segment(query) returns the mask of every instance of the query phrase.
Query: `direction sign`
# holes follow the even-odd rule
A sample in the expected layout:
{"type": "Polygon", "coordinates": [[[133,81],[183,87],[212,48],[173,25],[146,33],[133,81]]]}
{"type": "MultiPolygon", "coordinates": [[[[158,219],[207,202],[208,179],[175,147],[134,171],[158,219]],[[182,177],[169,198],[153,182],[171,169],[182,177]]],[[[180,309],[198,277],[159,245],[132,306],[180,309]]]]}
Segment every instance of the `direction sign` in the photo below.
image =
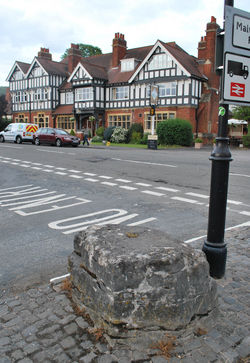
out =
{"type": "Polygon", "coordinates": [[[224,84],[223,88],[224,92],[223,96],[225,103],[247,105],[249,105],[250,101],[250,58],[239,55],[228,53],[226,53],[224,60],[224,84]]]}
{"type": "Polygon", "coordinates": [[[250,18],[243,17],[238,15],[234,15],[233,22],[233,46],[250,50],[250,18]]]}

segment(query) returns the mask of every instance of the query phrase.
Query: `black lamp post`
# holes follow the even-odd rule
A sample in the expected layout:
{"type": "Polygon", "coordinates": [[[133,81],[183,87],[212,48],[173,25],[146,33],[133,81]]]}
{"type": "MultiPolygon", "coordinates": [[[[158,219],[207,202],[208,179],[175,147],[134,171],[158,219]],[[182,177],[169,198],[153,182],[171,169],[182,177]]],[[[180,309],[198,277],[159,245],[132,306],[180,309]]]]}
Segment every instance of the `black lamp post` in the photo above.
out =
{"type": "MultiPolygon", "coordinates": [[[[216,145],[210,157],[212,164],[211,178],[209,211],[208,226],[207,239],[204,243],[203,248],[210,266],[210,276],[218,279],[223,277],[225,273],[227,250],[226,243],[224,242],[224,238],[226,214],[227,196],[228,188],[229,168],[229,164],[232,159],[229,147],[229,140],[227,136],[228,130],[228,104],[223,104],[221,100],[219,110],[219,117],[218,136],[216,139],[216,145]]],[[[225,0],[225,5],[233,6],[234,0],[225,0]]]]}

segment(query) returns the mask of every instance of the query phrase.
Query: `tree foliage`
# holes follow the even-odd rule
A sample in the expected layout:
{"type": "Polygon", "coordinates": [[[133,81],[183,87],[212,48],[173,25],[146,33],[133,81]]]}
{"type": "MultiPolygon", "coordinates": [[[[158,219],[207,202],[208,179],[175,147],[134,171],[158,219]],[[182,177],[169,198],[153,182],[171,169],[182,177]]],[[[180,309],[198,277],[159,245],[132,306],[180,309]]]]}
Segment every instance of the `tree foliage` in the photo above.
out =
{"type": "MultiPolygon", "coordinates": [[[[89,44],[85,44],[79,43],[79,49],[81,53],[82,57],[88,57],[90,56],[102,54],[102,50],[99,47],[90,45],[89,44]]],[[[66,49],[64,53],[61,57],[62,60],[68,56],[68,53],[69,49],[70,48],[66,49]]]]}
{"type": "Polygon", "coordinates": [[[180,119],[172,119],[158,123],[157,128],[158,139],[160,144],[170,145],[174,145],[191,146],[193,141],[192,127],[190,123],[188,121],[180,119]]]}
{"type": "Polygon", "coordinates": [[[7,103],[5,96],[6,95],[1,95],[0,98],[0,121],[2,118],[2,116],[6,115],[6,111],[7,103]]]}
{"type": "Polygon", "coordinates": [[[250,107],[248,106],[237,106],[232,110],[233,116],[233,118],[241,120],[244,120],[250,122],[250,107]]]}

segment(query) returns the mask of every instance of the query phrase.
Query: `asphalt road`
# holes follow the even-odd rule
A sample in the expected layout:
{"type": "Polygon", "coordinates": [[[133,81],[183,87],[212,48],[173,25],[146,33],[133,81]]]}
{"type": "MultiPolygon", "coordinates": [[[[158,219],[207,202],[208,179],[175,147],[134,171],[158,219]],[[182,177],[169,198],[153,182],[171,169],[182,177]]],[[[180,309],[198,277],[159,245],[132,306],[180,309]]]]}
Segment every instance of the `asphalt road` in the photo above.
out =
{"type": "MultiPolygon", "coordinates": [[[[206,235],[207,227],[211,164],[209,160],[211,149],[207,148],[199,150],[190,149],[160,150],[146,150],[105,147],[101,148],[96,147],[60,148],[27,144],[18,145],[9,143],[0,144],[0,286],[2,294],[10,289],[21,289],[47,281],[51,278],[67,273],[67,257],[72,251],[74,234],[92,224],[99,223],[112,223],[130,225],[139,225],[162,230],[181,241],[186,241],[206,235]]],[[[250,150],[232,149],[233,160],[230,166],[230,172],[226,229],[250,222],[250,150]]]]}

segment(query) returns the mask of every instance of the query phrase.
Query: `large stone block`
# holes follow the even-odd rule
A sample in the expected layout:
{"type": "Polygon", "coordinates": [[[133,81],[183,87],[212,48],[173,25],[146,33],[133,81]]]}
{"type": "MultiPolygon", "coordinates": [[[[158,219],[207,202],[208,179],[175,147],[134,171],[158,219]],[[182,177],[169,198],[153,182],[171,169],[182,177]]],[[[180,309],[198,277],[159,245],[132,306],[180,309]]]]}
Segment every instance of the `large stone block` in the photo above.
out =
{"type": "Polygon", "coordinates": [[[69,269],[71,273],[73,286],[73,299],[80,308],[84,307],[96,326],[104,328],[110,335],[117,334],[118,328],[133,329],[164,329],[173,330],[183,328],[193,319],[197,316],[206,315],[217,306],[216,282],[209,277],[209,267],[203,252],[195,249],[171,238],[163,232],[137,227],[132,227],[108,225],[104,227],[95,226],[77,234],[74,240],[74,251],[69,258],[69,269]]]}

